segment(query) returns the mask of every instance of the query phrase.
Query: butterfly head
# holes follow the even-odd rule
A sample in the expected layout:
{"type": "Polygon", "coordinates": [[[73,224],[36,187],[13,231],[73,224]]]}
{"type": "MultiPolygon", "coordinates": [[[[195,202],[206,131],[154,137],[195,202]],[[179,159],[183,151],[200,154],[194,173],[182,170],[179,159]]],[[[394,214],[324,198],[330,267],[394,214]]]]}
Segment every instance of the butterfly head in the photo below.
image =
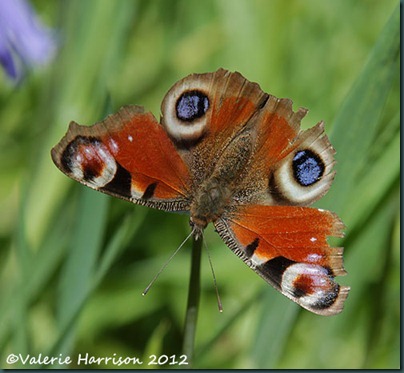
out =
{"type": "Polygon", "coordinates": [[[228,187],[227,187],[217,179],[213,177],[201,185],[190,207],[191,225],[197,227],[197,229],[202,230],[211,222],[215,221],[222,215],[225,208],[229,203],[231,193],[228,187]]]}

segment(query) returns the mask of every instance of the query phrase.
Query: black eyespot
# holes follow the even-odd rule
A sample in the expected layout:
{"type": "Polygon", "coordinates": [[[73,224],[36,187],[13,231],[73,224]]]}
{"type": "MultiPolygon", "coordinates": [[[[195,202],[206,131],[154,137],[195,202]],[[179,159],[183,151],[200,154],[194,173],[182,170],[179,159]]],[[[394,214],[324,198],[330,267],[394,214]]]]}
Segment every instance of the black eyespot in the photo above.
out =
{"type": "Polygon", "coordinates": [[[324,163],[318,155],[313,152],[309,150],[301,150],[296,153],[293,159],[293,170],[294,176],[296,180],[300,185],[305,186],[309,186],[313,184],[319,180],[323,174],[325,169],[324,163]]]}
{"type": "Polygon", "coordinates": [[[333,289],[327,292],[324,296],[324,297],[314,304],[313,303],[312,308],[320,310],[329,308],[333,305],[338,297],[339,291],[340,293],[340,288],[339,284],[335,283],[333,283],[333,289]]]}
{"type": "Polygon", "coordinates": [[[176,106],[176,110],[177,118],[184,121],[192,121],[203,116],[207,111],[209,107],[209,101],[207,96],[203,93],[199,91],[193,90],[194,91],[189,91],[182,94],[177,101],[176,106]]]}
{"type": "MultiPolygon", "coordinates": [[[[100,142],[97,138],[89,136],[90,137],[82,136],[76,136],[66,147],[63,152],[61,158],[61,164],[65,170],[69,173],[71,173],[74,167],[72,160],[76,157],[76,154],[80,146],[89,146],[93,145],[95,146],[99,146],[100,142]]],[[[88,170],[87,174],[87,176],[83,177],[87,180],[91,180],[97,176],[98,171],[92,171],[88,170]]]]}

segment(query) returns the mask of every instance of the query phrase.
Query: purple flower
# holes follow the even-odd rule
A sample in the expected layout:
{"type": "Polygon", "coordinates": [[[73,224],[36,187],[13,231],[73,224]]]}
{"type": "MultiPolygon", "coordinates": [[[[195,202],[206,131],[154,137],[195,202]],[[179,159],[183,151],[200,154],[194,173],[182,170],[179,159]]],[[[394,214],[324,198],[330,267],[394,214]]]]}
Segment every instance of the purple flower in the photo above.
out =
{"type": "Polygon", "coordinates": [[[48,28],[41,24],[37,18],[30,4],[25,0],[0,0],[0,62],[8,76],[16,80],[21,78],[25,69],[31,67],[43,65],[52,59],[56,51],[56,43],[55,39],[48,28]]]}

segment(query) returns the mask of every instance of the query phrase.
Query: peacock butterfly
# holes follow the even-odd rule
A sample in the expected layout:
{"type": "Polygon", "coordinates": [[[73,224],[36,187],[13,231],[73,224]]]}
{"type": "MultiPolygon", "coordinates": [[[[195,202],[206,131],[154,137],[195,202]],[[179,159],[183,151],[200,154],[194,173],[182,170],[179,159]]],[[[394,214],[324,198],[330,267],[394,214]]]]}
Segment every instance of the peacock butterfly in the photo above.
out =
{"type": "Polygon", "coordinates": [[[177,82],[168,92],[162,102],[160,124],[150,112],[145,112],[143,107],[130,105],[122,107],[118,112],[91,126],[81,126],[72,121],[67,133],[51,152],[54,163],[66,175],[96,190],[139,204],[167,211],[189,212],[194,235],[199,236],[210,221],[230,249],[265,280],[286,296],[311,312],[322,315],[332,315],[341,312],[350,287],[340,285],[333,280],[335,276],[344,275],[342,248],[329,247],[327,236],[341,237],[344,226],[336,214],[325,210],[307,207],[325,194],[333,181],[334,150],[324,132],[323,121],[305,131],[300,130],[300,122],[308,110],[301,108],[293,112],[291,99],[279,99],[262,91],[257,83],[252,83],[238,73],[220,69],[214,73],[192,74],[177,82]]]}

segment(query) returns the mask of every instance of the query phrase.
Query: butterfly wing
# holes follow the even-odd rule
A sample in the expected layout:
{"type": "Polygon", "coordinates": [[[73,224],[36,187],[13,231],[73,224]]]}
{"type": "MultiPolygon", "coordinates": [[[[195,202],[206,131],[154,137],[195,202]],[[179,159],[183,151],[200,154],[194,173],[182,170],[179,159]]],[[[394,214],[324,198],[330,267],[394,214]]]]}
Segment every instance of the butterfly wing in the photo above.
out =
{"type": "Polygon", "coordinates": [[[72,121],[66,134],[62,139],[51,151],[52,159],[59,169],[67,175],[85,185],[108,194],[140,204],[169,211],[184,211],[189,209],[189,196],[190,174],[188,168],[163,128],[150,112],[144,112],[144,108],[137,106],[124,106],[117,113],[109,116],[104,120],[91,126],[81,126],[72,121]]]}
{"type": "Polygon", "coordinates": [[[325,134],[322,122],[307,131],[300,130],[300,122],[308,110],[301,108],[294,112],[292,108],[292,100],[279,98],[269,95],[264,105],[244,127],[255,141],[249,165],[237,184],[237,188],[233,194],[233,199],[224,213],[215,223],[216,230],[225,242],[242,260],[279,291],[303,307],[317,314],[328,315],[339,313],[348,294],[349,288],[334,282],[334,276],[345,274],[342,258],[343,248],[331,248],[326,241],[328,236],[342,236],[343,224],[336,215],[328,211],[307,207],[327,192],[334,177],[334,151],[325,134]]]}
{"type": "Polygon", "coordinates": [[[334,276],[344,275],[342,256],[343,249],[330,247],[327,241],[328,236],[341,237],[344,225],[336,215],[328,211],[308,207],[276,206],[247,205],[240,206],[231,213],[227,214],[215,222],[217,232],[232,251],[265,280],[286,296],[308,310],[321,315],[333,315],[342,311],[344,301],[349,291],[349,287],[341,286],[334,281],[334,276]]]}
{"type": "Polygon", "coordinates": [[[279,99],[270,95],[265,105],[259,113],[249,124],[255,134],[255,145],[251,158],[250,164],[243,179],[237,184],[242,196],[248,189],[250,197],[248,201],[242,201],[242,203],[258,203],[268,205],[290,205],[307,206],[318,200],[329,190],[335,175],[333,170],[335,152],[324,132],[324,125],[322,121],[315,126],[305,131],[300,129],[300,122],[307,112],[305,108],[299,108],[295,113],[292,109],[292,101],[288,99],[279,99]]]}
{"type": "Polygon", "coordinates": [[[249,82],[239,73],[232,73],[222,68],[213,73],[201,74],[192,74],[179,81],[169,90],[162,103],[161,109],[162,113],[162,124],[176,145],[180,153],[192,170],[195,189],[205,180],[211,176],[218,164],[223,163],[224,154],[237,136],[265,103],[269,95],[264,93],[256,83],[249,82]]]}

